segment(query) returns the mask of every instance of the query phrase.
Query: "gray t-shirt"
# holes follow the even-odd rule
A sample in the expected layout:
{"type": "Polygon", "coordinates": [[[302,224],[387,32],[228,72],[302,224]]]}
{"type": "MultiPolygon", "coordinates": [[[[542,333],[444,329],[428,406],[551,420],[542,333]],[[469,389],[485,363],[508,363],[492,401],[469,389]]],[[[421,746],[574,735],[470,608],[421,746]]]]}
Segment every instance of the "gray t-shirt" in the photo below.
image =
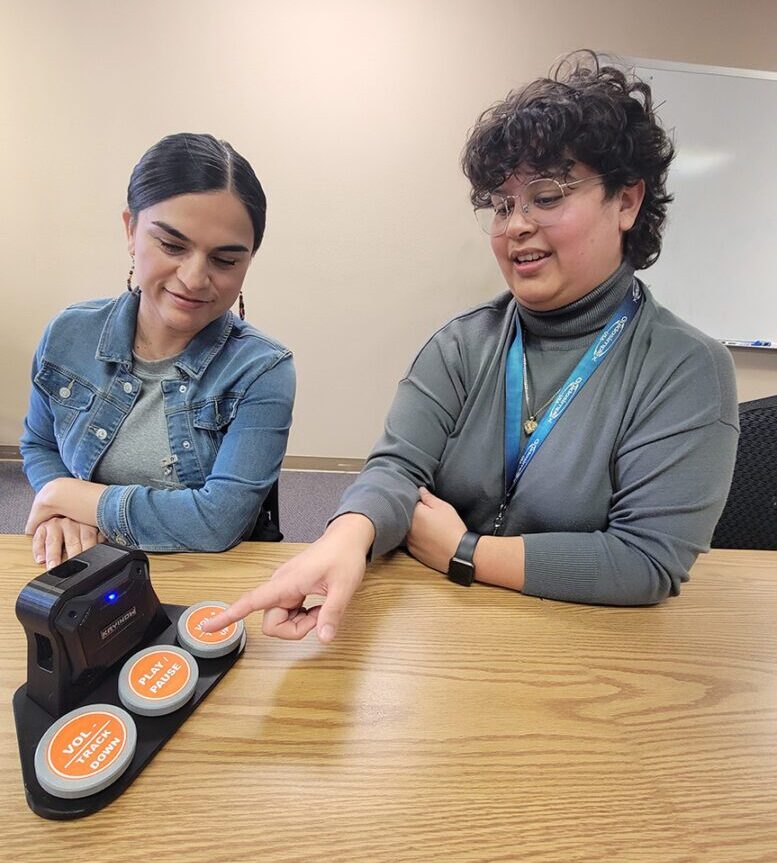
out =
{"type": "Polygon", "coordinates": [[[180,376],[174,364],[176,356],[153,361],[142,359],[133,353],[133,374],[140,382],[140,388],[132,409],[124,420],[113,441],[98,464],[93,478],[95,482],[111,485],[126,485],[137,484],[156,489],[180,489],[185,487],[178,480],[172,463],[161,382],[166,379],[174,379],[180,376]]]}
{"type": "MultiPolygon", "coordinates": [[[[525,545],[525,593],[562,600],[623,605],[655,603],[678,592],[699,552],[706,551],[729,490],[736,451],[738,420],[733,363],[725,348],[657,304],[647,290],[644,303],[630,327],[558,422],[524,474],[507,511],[502,534],[523,536],[525,545]]],[[[561,384],[631,286],[632,271],[624,265],[588,296],[562,309],[540,315],[518,307],[509,292],[456,317],[436,333],[420,351],[400,384],[381,436],[357,481],[345,493],[335,515],[357,511],[369,517],[377,528],[373,554],[381,555],[401,544],[409,528],[421,484],[454,506],[470,530],[490,535],[505,488],[504,446],[505,360],[520,313],[535,404],[542,404],[561,384]]]]}

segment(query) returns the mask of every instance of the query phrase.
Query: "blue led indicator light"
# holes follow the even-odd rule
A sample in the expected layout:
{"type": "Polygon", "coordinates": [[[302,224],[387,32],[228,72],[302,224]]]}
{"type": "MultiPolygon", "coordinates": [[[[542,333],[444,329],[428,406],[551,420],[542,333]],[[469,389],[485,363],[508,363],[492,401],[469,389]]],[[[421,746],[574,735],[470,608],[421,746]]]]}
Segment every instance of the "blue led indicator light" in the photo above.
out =
{"type": "Polygon", "coordinates": [[[108,603],[112,603],[116,601],[117,597],[118,596],[116,592],[112,592],[108,594],[107,594],[105,598],[108,603]]]}

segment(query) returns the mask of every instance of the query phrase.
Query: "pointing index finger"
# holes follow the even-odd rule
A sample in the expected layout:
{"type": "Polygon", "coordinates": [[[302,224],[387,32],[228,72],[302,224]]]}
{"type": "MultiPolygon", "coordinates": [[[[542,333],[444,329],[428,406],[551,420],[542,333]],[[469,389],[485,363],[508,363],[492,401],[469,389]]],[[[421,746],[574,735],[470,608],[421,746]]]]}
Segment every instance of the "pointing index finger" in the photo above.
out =
{"type": "Polygon", "coordinates": [[[212,632],[225,627],[244,618],[252,612],[265,609],[282,604],[280,593],[277,586],[270,581],[244,594],[223,611],[207,619],[202,625],[203,631],[212,632]]]}

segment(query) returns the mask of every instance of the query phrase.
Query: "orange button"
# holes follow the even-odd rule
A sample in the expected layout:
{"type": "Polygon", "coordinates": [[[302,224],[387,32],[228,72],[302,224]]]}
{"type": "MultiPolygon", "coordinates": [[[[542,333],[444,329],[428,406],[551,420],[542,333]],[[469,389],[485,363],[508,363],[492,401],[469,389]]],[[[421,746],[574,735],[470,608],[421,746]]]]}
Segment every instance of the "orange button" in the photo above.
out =
{"type": "Polygon", "coordinates": [[[47,766],[57,775],[66,779],[80,779],[98,774],[111,766],[121,755],[127,743],[128,737],[126,723],[118,716],[109,712],[95,711],[80,715],[64,724],[50,741],[46,751],[47,766]]]}
{"type": "Polygon", "coordinates": [[[188,615],[185,626],[187,634],[197,641],[207,644],[217,644],[225,641],[233,637],[237,628],[236,624],[230,624],[226,627],[211,633],[202,631],[202,625],[208,618],[213,617],[224,610],[222,606],[212,605],[205,605],[199,607],[188,615]]]}
{"type": "Polygon", "coordinates": [[[191,676],[190,664],[177,653],[160,649],[143,655],[129,668],[128,684],[133,693],[146,699],[159,700],[175,695],[185,687],[191,676]]]}

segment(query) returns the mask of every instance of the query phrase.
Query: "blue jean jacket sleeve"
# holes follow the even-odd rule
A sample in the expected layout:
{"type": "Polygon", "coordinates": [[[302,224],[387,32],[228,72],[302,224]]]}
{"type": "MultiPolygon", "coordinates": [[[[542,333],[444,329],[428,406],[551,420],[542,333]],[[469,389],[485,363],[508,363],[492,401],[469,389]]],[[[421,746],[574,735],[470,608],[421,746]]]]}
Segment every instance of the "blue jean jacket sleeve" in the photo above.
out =
{"type": "Polygon", "coordinates": [[[36,493],[49,481],[59,478],[73,476],[61,458],[57,437],[57,428],[49,399],[34,381],[40,366],[40,359],[46,340],[45,335],[35,355],[32,367],[33,384],[31,390],[28,412],[25,418],[23,432],[20,442],[20,449],[23,459],[23,468],[28,480],[36,493]]]}
{"type": "Polygon", "coordinates": [[[287,353],[274,365],[260,374],[240,401],[237,410],[221,440],[211,470],[202,488],[154,489],[139,485],[112,485],[104,491],[99,502],[97,516],[98,527],[109,540],[153,551],[222,551],[238,543],[252,524],[269,489],[278,478],[290,428],[295,389],[295,374],[291,356],[287,353]]]}

